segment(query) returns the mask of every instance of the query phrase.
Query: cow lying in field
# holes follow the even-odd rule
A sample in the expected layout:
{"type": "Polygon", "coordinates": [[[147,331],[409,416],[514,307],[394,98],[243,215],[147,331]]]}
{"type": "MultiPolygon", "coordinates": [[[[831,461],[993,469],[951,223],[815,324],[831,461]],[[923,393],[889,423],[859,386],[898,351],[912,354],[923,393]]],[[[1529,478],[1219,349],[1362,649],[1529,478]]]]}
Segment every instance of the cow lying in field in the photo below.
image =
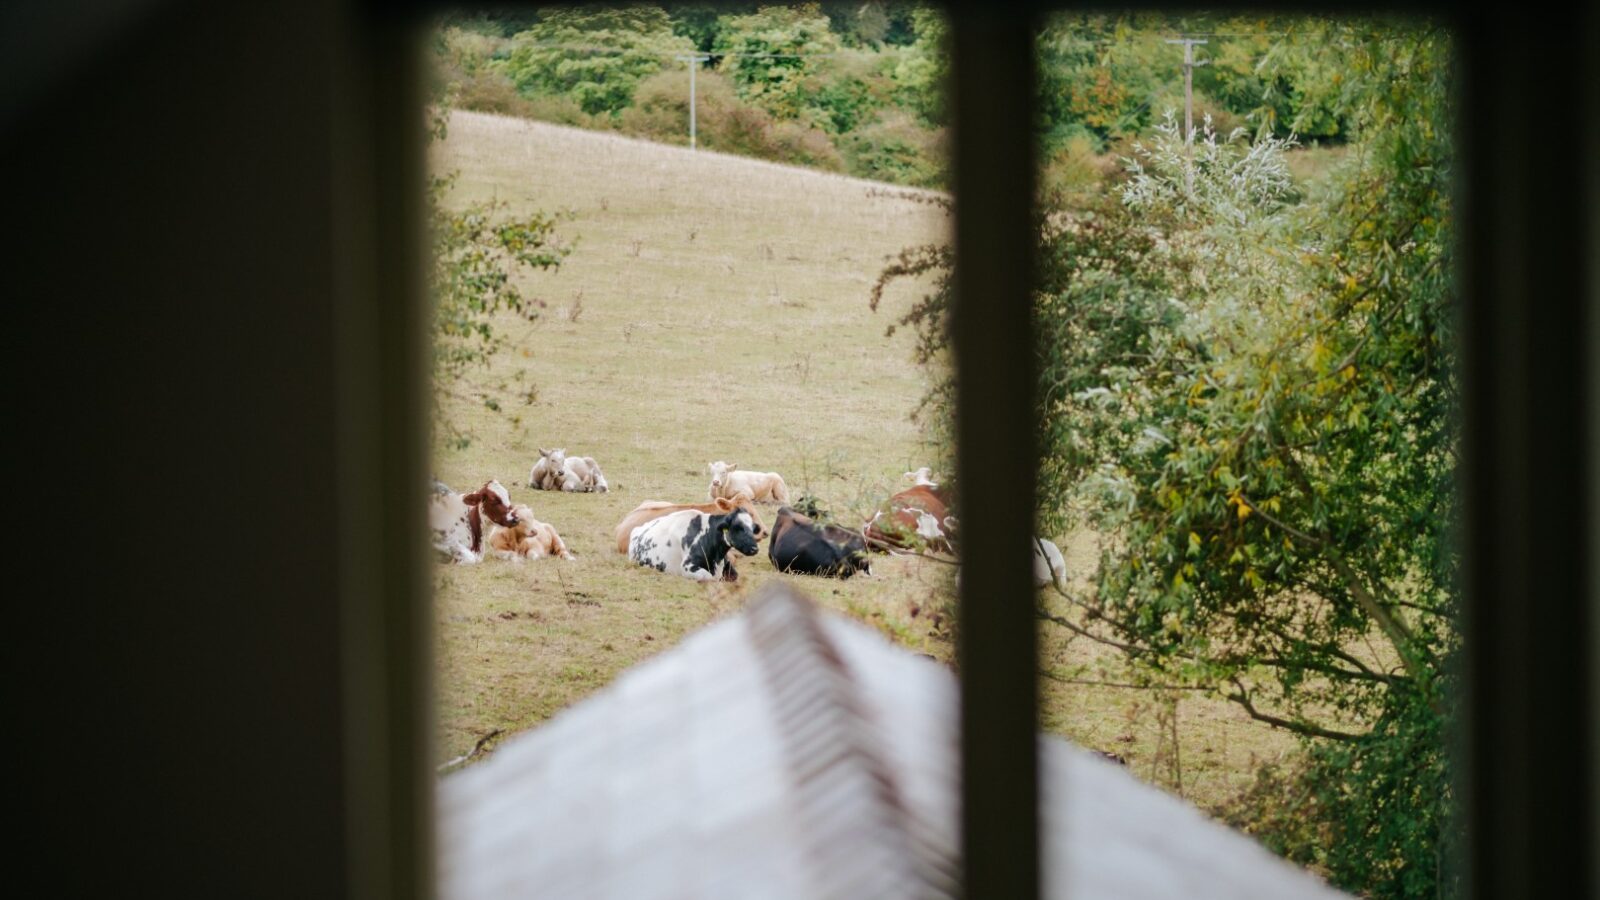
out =
{"type": "Polygon", "coordinates": [[[735,550],[748,557],[759,552],[749,514],[739,510],[716,514],[690,510],[681,510],[645,523],[635,528],[630,536],[629,557],[637,563],[663,572],[680,575],[702,581],[736,580],[737,574],[729,557],[729,550],[735,550]]]}
{"type": "Polygon", "coordinates": [[[527,486],[537,489],[570,492],[608,492],[609,486],[597,462],[591,457],[567,456],[563,447],[548,451],[540,447],[540,458],[531,468],[527,486]]]}
{"type": "Polygon", "coordinates": [[[1056,544],[1048,540],[1036,537],[1033,543],[1034,580],[1038,588],[1054,583],[1059,586],[1063,586],[1066,573],[1063,555],[1056,544]]]}
{"type": "Polygon", "coordinates": [[[819,525],[812,519],[784,505],[778,511],[769,545],[769,556],[775,568],[781,571],[847,579],[856,573],[871,574],[866,542],[860,534],[836,525],[819,525]]]}
{"type": "Polygon", "coordinates": [[[498,556],[518,561],[553,556],[565,559],[573,559],[572,555],[552,525],[536,520],[527,505],[517,505],[513,511],[517,520],[515,525],[508,527],[497,526],[491,531],[488,541],[490,550],[498,556]]]}
{"type": "Polygon", "coordinates": [[[789,495],[783,478],[778,473],[745,471],[738,470],[737,464],[717,461],[707,463],[712,476],[709,489],[709,499],[714,501],[719,498],[733,499],[741,493],[748,494],[753,501],[789,504],[789,495]]]}
{"type": "MultiPolygon", "coordinates": [[[[1054,542],[1036,536],[1032,542],[1034,587],[1041,588],[1053,584],[1064,590],[1065,586],[1066,570],[1063,554],[1054,542]]],[[[960,573],[956,575],[959,586],[960,573]]],[[[954,523],[953,519],[948,521],[953,527],[954,523]]]]}
{"type": "Polygon", "coordinates": [[[887,510],[878,512],[864,526],[863,533],[870,548],[881,551],[926,549],[934,552],[953,553],[953,543],[945,523],[949,517],[945,495],[935,487],[920,484],[894,494],[888,501],[887,510]]]}
{"type": "Polygon", "coordinates": [[[634,529],[650,521],[675,512],[689,510],[713,514],[727,513],[737,508],[750,516],[753,533],[757,540],[763,539],[766,533],[762,523],[747,495],[741,495],[735,499],[719,498],[712,503],[700,504],[673,504],[663,501],[647,501],[642,503],[626,516],[613,531],[618,553],[627,554],[629,550],[629,542],[634,529]]]}
{"type": "Polygon", "coordinates": [[[481,561],[483,552],[483,518],[487,518],[494,524],[509,528],[517,525],[519,521],[505,488],[497,481],[491,480],[473,493],[463,495],[447,490],[442,493],[437,489],[444,486],[436,482],[429,508],[429,521],[435,549],[453,562],[476,563],[481,561]]]}

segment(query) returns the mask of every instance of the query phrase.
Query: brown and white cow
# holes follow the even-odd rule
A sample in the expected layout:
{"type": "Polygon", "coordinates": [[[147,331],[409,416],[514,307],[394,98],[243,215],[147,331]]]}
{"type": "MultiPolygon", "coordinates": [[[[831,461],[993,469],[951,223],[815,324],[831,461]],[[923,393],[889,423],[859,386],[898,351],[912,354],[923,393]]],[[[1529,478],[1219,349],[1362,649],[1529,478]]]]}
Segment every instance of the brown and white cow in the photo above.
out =
{"type": "Polygon", "coordinates": [[[453,492],[441,493],[436,489],[430,501],[429,520],[435,549],[451,561],[462,563],[478,563],[483,557],[483,518],[487,518],[494,524],[509,528],[517,525],[519,521],[505,488],[496,480],[491,480],[472,493],[464,495],[453,492]]]}
{"type": "Polygon", "coordinates": [[[878,512],[862,528],[869,547],[875,550],[926,550],[948,553],[953,552],[953,545],[945,524],[949,516],[946,496],[936,487],[920,484],[892,495],[884,509],[878,512]]]}
{"type": "Polygon", "coordinates": [[[613,532],[618,552],[628,554],[629,539],[633,529],[654,519],[683,510],[692,510],[713,514],[723,514],[738,508],[750,515],[754,536],[759,540],[766,536],[766,532],[761,521],[752,504],[748,495],[741,495],[733,499],[719,498],[709,504],[674,504],[663,501],[647,501],[639,505],[622,520],[613,532]]]}
{"type": "Polygon", "coordinates": [[[737,464],[720,461],[707,463],[712,476],[708,493],[711,500],[722,498],[732,499],[741,493],[748,494],[753,501],[786,504],[790,502],[786,485],[783,478],[775,472],[759,472],[738,470],[737,464]]]}
{"type": "Polygon", "coordinates": [[[488,538],[489,549],[497,556],[512,559],[519,562],[525,559],[537,559],[549,556],[572,560],[573,555],[568,549],[553,526],[534,518],[531,508],[526,505],[518,505],[513,510],[518,522],[512,527],[495,526],[488,538]]]}

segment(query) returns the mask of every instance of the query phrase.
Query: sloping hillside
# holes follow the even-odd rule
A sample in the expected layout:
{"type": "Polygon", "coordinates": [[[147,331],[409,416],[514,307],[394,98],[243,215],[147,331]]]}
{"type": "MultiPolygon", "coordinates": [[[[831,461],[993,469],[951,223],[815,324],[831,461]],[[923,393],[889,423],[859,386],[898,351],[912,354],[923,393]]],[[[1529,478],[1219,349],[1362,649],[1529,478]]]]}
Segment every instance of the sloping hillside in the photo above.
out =
{"type": "MultiPolygon", "coordinates": [[[[523,287],[547,304],[538,323],[502,322],[515,342],[483,376],[536,392],[536,401],[496,415],[466,400],[453,401],[452,414],[478,436],[467,450],[436,449],[437,475],[459,489],[496,477],[559,530],[579,559],[438,568],[439,760],[465,753],[487,734],[525,729],[609,682],[620,670],[671,645],[701,624],[739,609],[750,590],[774,578],[791,578],[807,593],[942,661],[952,658],[949,624],[937,615],[952,569],[935,561],[878,558],[871,577],[841,582],[775,574],[765,556],[741,561],[738,585],[705,586],[633,566],[612,550],[612,528],[641,500],[704,501],[712,459],[782,472],[794,493],[815,495],[848,523],[897,488],[901,473],[935,460],[911,414],[927,384],[906,334],[884,337],[890,311],[905,308],[918,286],[896,284],[877,315],[867,309],[868,289],[887,258],[907,245],[941,239],[949,224],[942,210],[899,188],[805,170],[508,118],[458,111],[433,159],[437,171],[459,171],[454,201],[499,198],[517,209],[572,210],[562,232],[577,242],[560,272],[529,277],[523,287]],[[532,491],[523,485],[540,446],[595,456],[611,482],[612,493],[571,495],[532,491]]],[[[1171,725],[1147,692],[1046,681],[1045,727],[1127,758],[1142,777],[1164,776],[1171,764],[1171,725]]],[[[1202,804],[1225,797],[1249,778],[1253,759],[1291,746],[1226,703],[1185,698],[1178,719],[1185,784],[1202,804]]],[[[1046,624],[1042,664],[1058,675],[1099,656],[1046,624]]],[[[1096,552],[1092,534],[1062,541],[1071,572],[1084,573],[1096,552]]]]}
{"type": "MultiPolygon", "coordinates": [[[[931,455],[910,415],[925,387],[925,375],[910,361],[909,336],[884,337],[888,317],[868,310],[868,289],[887,257],[908,244],[941,238],[948,224],[942,211],[893,188],[828,174],[496,116],[457,111],[433,161],[437,171],[459,171],[453,201],[500,198],[516,209],[571,210],[562,232],[576,247],[558,273],[533,275],[522,288],[547,304],[536,324],[508,317],[500,325],[515,341],[482,377],[536,391],[537,401],[495,414],[466,399],[452,401],[452,415],[477,435],[467,450],[436,449],[436,474],[458,489],[495,477],[562,533],[578,560],[440,568],[441,757],[452,757],[495,728],[514,729],[539,721],[717,615],[738,608],[747,589],[774,575],[765,556],[741,562],[739,586],[709,588],[635,567],[611,550],[612,527],[642,500],[704,501],[712,459],[783,473],[794,492],[815,495],[836,509],[867,508],[931,455]],[[523,485],[540,446],[596,456],[613,487],[609,494],[570,495],[532,491],[523,485]]],[[[870,580],[805,584],[865,618],[878,611],[914,646],[922,646],[927,596],[946,575],[937,564],[892,559],[870,580]]],[[[908,301],[907,285],[886,300],[891,309],[908,301]]],[[[937,641],[925,651],[946,655],[937,641]]]]}

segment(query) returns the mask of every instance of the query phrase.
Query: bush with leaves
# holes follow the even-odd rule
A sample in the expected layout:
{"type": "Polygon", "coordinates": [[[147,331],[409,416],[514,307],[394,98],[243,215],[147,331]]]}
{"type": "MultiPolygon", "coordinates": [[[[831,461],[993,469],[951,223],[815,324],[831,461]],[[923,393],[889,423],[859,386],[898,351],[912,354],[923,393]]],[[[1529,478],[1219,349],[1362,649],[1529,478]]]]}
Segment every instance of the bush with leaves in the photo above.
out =
{"type": "MultiPolygon", "coordinates": [[[[1447,37],[1436,29],[1348,21],[1328,32],[1355,63],[1341,75],[1340,117],[1360,127],[1355,157],[1311,198],[1294,195],[1284,158],[1286,140],[1205,133],[1188,143],[1170,118],[1135,155],[1116,195],[1070,210],[1044,208],[1038,222],[1040,516],[1046,533],[1080,522],[1103,536],[1091,592],[1070,597],[1070,614],[1041,610],[1052,622],[1125,652],[1149,677],[1210,689],[1261,721],[1302,736],[1311,755],[1305,783],[1331,798],[1315,812],[1344,845],[1324,849],[1322,861],[1339,883],[1385,897],[1442,891],[1438,856],[1450,819],[1449,767],[1442,739],[1455,719],[1449,675],[1460,648],[1454,546],[1455,402],[1447,37]]],[[[928,296],[900,321],[917,326],[924,356],[940,352],[947,291],[928,296]]],[[[925,254],[911,262],[940,267],[947,258],[925,254]]]]}
{"type": "MultiPolygon", "coordinates": [[[[497,329],[497,316],[510,312],[530,321],[537,318],[541,303],[524,298],[513,280],[518,271],[553,270],[571,251],[555,234],[558,217],[537,212],[513,216],[504,201],[480,202],[453,209],[444,200],[456,176],[451,174],[431,176],[428,190],[432,247],[430,283],[433,304],[431,321],[433,423],[443,441],[459,449],[469,445],[473,436],[448,415],[448,399],[467,400],[503,412],[505,386],[481,383],[472,376],[486,369],[491,357],[506,344],[505,335],[497,329]]],[[[430,132],[433,139],[446,137],[448,111],[436,106],[430,132]]]]}
{"type": "Polygon", "coordinates": [[[543,9],[537,23],[513,38],[510,54],[499,64],[523,95],[567,96],[587,114],[618,114],[632,103],[635,85],[642,79],[674,63],[673,56],[694,50],[691,40],[674,33],[672,20],[660,6],[639,5],[543,9]]]}
{"type": "Polygon", "coordinates": [[[748,15],[724,17],[711,53],[723,57],[718,69],[732,79],[741,96],[781,119],[798,119],[806,105],[804,82],[819,66],[818,55],[836,52],[840,43],[830,29],[828,19],[814,2],[791,7],[764,7],[748,15]]]}

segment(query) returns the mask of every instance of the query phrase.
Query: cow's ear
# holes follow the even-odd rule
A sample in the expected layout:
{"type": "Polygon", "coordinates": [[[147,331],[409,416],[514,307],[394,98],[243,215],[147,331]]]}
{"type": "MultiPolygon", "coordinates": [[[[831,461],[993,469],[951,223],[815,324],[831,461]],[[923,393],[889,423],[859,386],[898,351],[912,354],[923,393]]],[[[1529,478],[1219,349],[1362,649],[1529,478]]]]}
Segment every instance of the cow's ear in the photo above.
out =
{"type": "Polygon", "coordinates": [[[483,492],[481,490],[461,496],[462,501],[468,505],[477,505],[481,503],[483,499],[483,492]]]}
{"type": "Polygon", "coordinates": [[[550,451],[542,447],[538,449],[541,457],[547,457],[550,455],[550,451]]]}
{"type": "Polygon", "coordinates": [[[730,510],[734,508],[734,503],[726,498],[720,497],[715,501],[715,504],[719,510],[726,511],[730,510]]]}
{"type": "Polygon", "coordinates": [[[728,463],[725,468],[729,471],[733,471],[738,469],[738,465],[735,463],[728,463]]]}

